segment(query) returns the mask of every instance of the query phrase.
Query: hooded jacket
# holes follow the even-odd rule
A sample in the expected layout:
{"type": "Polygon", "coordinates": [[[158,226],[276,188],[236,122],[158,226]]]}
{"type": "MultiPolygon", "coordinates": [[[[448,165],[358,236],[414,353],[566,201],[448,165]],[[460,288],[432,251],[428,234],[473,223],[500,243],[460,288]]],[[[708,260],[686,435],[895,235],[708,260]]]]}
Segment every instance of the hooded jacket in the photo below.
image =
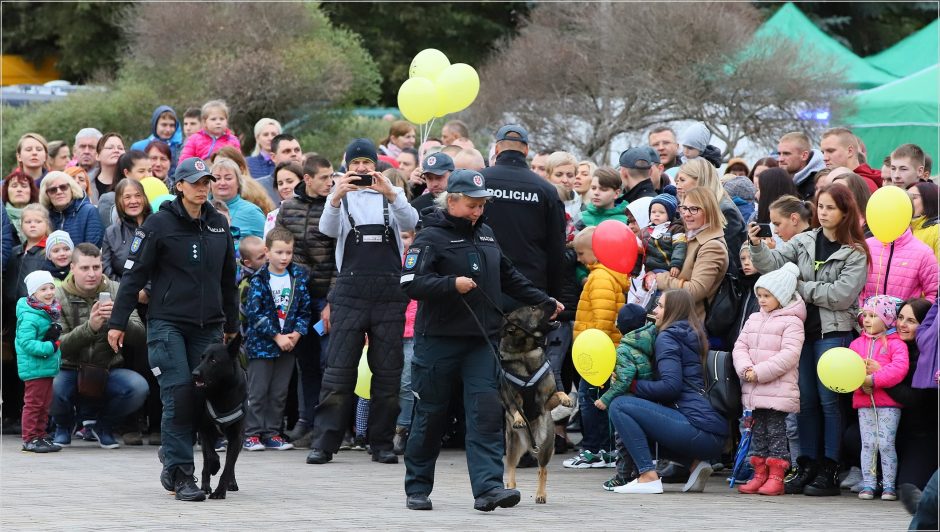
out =
{"type": "Polygon", "coordinates": [[[882,186],[882,175],[880,170],[875,170],[866,163],[862,163],[852,171],[864,179],[871,193],[873,193],[882,186]]]}
{"type": "MultiPolygon", "coordinates": [[[[879,407],[902,407],[903,405],[892,398],[885,390],[903,382],[909,368],[909,358],[907,345],[902,341],[894,329],[890,333],[875,339],[867,333],[854,340],[849,347],[864,359],[871,358],[879,363],[881,368],[871,374],[874,384],[873,388],[874,406],[879,407]]],[[[871,397],[859,388],[853,394],[852,402],[855,409],[872,407],[871,397]]]]}
{"type": "Polygon", "coordinates": [[[931,249],[938,261],[940,261],[940,225],[937,218],[929,220],[923,215],[914,219],[911,224],[911,228],[914,236],[918,239],[923,242],[931,249]]]}
{"type": "Polygon", "coordinates": [[[681,320],[671,324],[658,333],[654,346],[656,379],[635,381],[635,393],[637,397],[653,401],[677,409],[695,428],[724,437],[728,432],[727,422],[711,405],[706,397],[699,392],[705,388],[704,367],[699,353],[700,343],[698,337],[688,321],[681,320]]]}
{"type": "Polygon", "coordinates": [[[804,341],[803,323],[806,318],[806,305],[798,295],[787,306],[768,313],[761,310],[750,315],[736,341],[732,352],[735,370],[740,378],[742,390],[742,403],[746,409],[766,409],[790,413],[800,412],[798,376],[799,361],[804,341]],[[754,370],[757,382],[745,382],[744,375],[749,368],[754,370]]]}
{"type": "Polygon", "coordinates": [[[214,137],[204,129],[188,137],[179,155],[179,160],[183,160],[193,157],[198,157],[206,160],[214,153],[225,146],[231,146],[241,151],[240,141],[229,128],[220,137],[214,137]]]}
{"type": "Polygon", "coordinates": [[[171,154],[171,163],[168,175],[172,175],[178,162],[180,153],[183,146],[183,131],[178,118],[175,112],[170,106],[164,105],[160,105],[154,110],[151,120],[151,135],[146,138],[137,141],[132,144],[130,149],[144,151],[147,145],[154,140],[161,141],[169,146],[171,154]],[[172,136],[168,139],[158,137],[156,130],[159,116],[166,112],[172,113],[177,126],[172,136]]]}
{"type": "Polygon", "coordinates": [[[26,381],[42,378],[54,377],[59,371],[60,363],[60,352],[52,341],[42,341],[53,321],[45,311],[34,308],[27,303],[27,298],[18,299],[16,307],[16,332],[14,344],[17,358],[17,371],[21,380],[26,381]]]}
{"type": "Polygon", "coordinates": [[[53,208],[49,210],[50,220],[52,224],[51,231],[60,230],[67,232],[75,245],[86,242],[91,243],[99,247],[101,246],[104,229],[100,219],[98,210],[89,201],[87,197],[80,197],[72,200],[68,206],[61,212],[53,208]]]}
{"type": "Polygon", "coordinates": [[[540,304],[549,297],[521,274],[503,254],[491,229],[480,218],[475,225],[437,209],[423,217],[423,227],[406,253],[401,279],[401,287],[407,296],[419,302],[414,333],[419,335],[480,337],[482,333],[474,318],[467,309],[466,303],[483,326],[487,337],[492,338],[499,336],[503,321],[501,309],[494,306],[500,304],[504,293],[526,304],[540,304]],[[456,290],[456,278],[461,276],[470,277],[476,281],[478,287],[462,295],[456,290]]]}
{"type": "Polygon", "coordinates": [[[307,194],[304,182],[300,181],[295,189],[295,196],[282,202],[276,217],[276,224],[288,229],[295,237],[295,248],[294,262],[304,266],[309,270],[309,285],[311,297],[315,299],[324,298],[335,283],[337,272],[335,253],[336,239],[323,234],[319,229],[319,222],[326,204],[326,197],[312,197],[307,194]]]}
{"type": "Polygon", "coordinates": [[[866,239],[872,258],[868,271],[867,282],[859,298],[860,305],[870,296],[883,294],[893,296],[905,300],[922,296],[933,302],[938,296],[938,263],[931,249],[925,244],[913,236],[911,230],[907,230],[891,244],[885,244],[874,237],[866,239]]]}
{"type": "Polygon", "coordinates": [[[812,200],[815,195],[815,177],[818,172],[825,168],[825,164],[822,153],[818,150],[814,149],[810,151],[810,157],[805,166],[793,175],[793,181],[796,186],[802,200],[812,200]]]}
{"type": "Polygon", "coordinates": [[[815,263],[816,241],[823,229],[819,228],[797,234],[793,238],[771,250],[764,245],[750,246],[751,258],[756,269],[763,274],[772,271],[791,261],[799,267],[800,275],[796,290],[806,303],[818,307],[822,334],[857,330],[858,297],[865,285],[868,271],[867,257],[864,251],[844,245],[817,267],[815,263]]]}
{"type": "MultiPolygon", "coordinates": [[[[62,306],[62,334],[61,338],[62,364],[63,369],[77,369],[81,363],[99,367],[108,368],[123,365],[123,358],[121,352],[115,353],[109,345],[107,338],[109,328],[105,322],[97,332],[92,330],[90,324],[91,309],[98,299],[98,294],[108,292],[114,301],[119,291],[119,284],[103,276],[93,294],[83,294],[76,285],[74,276],[70,274],[56,290],[56,297],[62,306]]],[[[125,332],[124,347],[132,347],[136,352],[145,354],[146,334],[142,323],[136,312],[132,311],[125,332]]]]}
{"type": "Polygon", "coordinates": [[[178,197],[172,201],[167,201],[136,230],[122,279],[121,288],[115,300],[109,327],[125,331],[128,320],[136,306],[138,292],[151,282],[151,298],[148,308],[148,319],[157,319],[205,327],[209,325],[224,324],[225,333],[238,332],[238,295],[236,281],[236,265],[233,239],[226,219],[209,204],[203,204],[199,218],[192,219],[182,205],[182,198],[178,197]]]}
{"type": "Polygon", "coordinates": [[[598,262],[587,266],[590,273],[582,290],[576,313],[573,332],[575,339],[582,332],[588,329],[598,329],[606,333],[615,344],[620,342],[621,334],[616,325],[618,311],[626,303],[625,294],[629,288],[629,280],[626,275],[612,270],[598,262]]]}
{"type": "Polygon", "coordinates": [[[285,326],[281,327],[277,308],[272,293],[270,283],[271,275],[267,264],[251,277],[248,285],[245,314],[247,335],[245,351],[249,359],[264,358],[276,358],[280,356],[281,350],[274,340],[275,335],[296,332],[307,335],[312,314],[312,305],[308,289],[307,272],[302,266],[292,263],[287,268],[291,283],[290,303],[283,321],[285,326]]]}
{"type": "Polygon", "coordinates": [[[617,377],[611,384],[609,389],[599,398],[608,408],[615,397],[627,394],[634,380],[648,380],[652,378],[653,374],[651,363],[653,355],[653,350],[657,332],[654,324],[649,323],[640,328],[625,334],[616,349],[616,362],[614,371],[617,377]]]}

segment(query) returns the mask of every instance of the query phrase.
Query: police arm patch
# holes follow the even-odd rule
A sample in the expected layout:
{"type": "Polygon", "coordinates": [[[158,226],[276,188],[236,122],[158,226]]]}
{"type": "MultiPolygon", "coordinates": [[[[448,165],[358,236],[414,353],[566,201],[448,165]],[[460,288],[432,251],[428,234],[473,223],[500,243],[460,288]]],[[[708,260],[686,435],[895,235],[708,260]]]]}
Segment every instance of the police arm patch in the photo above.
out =
{"type": "Polygon", "coordinates": [[[143,230],[137,229],[135,232],[134,238],[131,245],[130,250],[131,253],[137,253],[146,235],[143,230]]]}
{"type": "Polygon", "coordinates": [[[420,248],[410,248],[407,252],[404,261],[404,266],[406,270],[412,270],[416,266],[420,252],[420,248]]]}

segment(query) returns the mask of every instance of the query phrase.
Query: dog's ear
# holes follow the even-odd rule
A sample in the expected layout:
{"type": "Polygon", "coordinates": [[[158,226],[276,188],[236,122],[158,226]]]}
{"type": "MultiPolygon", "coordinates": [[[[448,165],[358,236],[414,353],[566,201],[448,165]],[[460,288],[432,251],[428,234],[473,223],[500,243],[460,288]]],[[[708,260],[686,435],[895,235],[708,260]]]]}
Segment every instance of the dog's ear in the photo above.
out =
{"type": "Polygon", "coordinates": [[[237,333],[227,345],[227,351],[233,360],[237,360],[240,346],[242,341],[242,337],[240,333],[237,333]]]}

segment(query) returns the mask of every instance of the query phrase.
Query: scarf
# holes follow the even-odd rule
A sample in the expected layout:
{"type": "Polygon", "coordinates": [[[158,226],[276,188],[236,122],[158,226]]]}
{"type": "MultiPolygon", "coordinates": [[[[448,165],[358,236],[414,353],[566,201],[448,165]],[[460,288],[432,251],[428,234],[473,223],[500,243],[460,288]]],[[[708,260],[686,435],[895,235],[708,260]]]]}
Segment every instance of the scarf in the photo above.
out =
{"type": "Polygon", "coordinates": [[[45,312],[53,322],[58,322],[61,317],[61,306],[58,301],[54,300],[51,304],[47,305],[37,299],[32,295],[27,296],[27,304],[33,308],[45,312]]]}
{"type": "Polygon", "coordinates": [[[21,221],[23,208],[14,207],[11,203],[6,203],[5,208],[9,219],[12,226],[15,230],[20,242],[26,244],[27,239],[22,229],[22,225],[21,221]]]}
{"type": "Polygon", "coordinates": [[[709,224],[707,223],[698,228],[694,230],[689,230],[686,232],[687,240],[691,240],[699,234],[705,230],[709,228],[709,224]]]}

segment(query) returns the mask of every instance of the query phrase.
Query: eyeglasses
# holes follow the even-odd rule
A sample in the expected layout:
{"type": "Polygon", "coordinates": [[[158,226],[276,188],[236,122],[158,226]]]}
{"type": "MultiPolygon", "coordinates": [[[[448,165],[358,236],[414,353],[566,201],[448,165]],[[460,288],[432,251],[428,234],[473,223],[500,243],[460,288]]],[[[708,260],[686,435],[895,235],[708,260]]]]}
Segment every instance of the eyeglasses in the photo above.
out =
{"type": "Polygon", "coordinates": [[[694,215],[699,214],[702,210],[702,208],[697,206],[679,206],[678,209],[681,214],[685,214],[688,213],[694,215]]]}
{"type": "Polygon", "coordinates": [[[47,195],[53,195],[59,193],[63,193],[67,192],[70,188],[68,184],[63,184],[61,185],[48,187],[46,190],[47,195]]]}

